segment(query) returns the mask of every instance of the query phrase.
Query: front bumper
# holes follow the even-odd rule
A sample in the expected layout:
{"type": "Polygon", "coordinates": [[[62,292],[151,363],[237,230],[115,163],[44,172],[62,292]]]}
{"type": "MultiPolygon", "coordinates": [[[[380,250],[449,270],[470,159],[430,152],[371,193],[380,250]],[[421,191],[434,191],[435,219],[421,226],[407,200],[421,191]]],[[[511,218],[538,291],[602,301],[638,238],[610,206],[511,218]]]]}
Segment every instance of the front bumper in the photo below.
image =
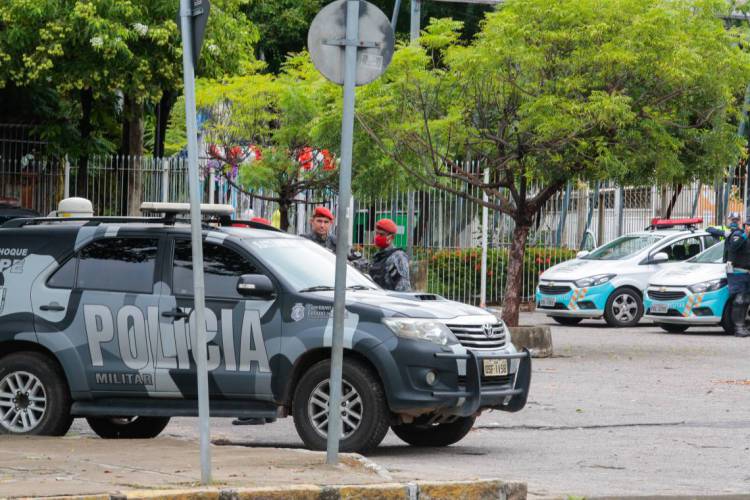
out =
{"type": "Polygon", "coordinates": [[[466,360],[467,364],[466,389],[457,391],[433,391],[433,397],[453,399],[458,397],[464,401],[452,414],[462,416],[470,416],[474,414],[481,408],[488,408],[512,412],[520,411],[526,403],[530,386],[531,374],[531,355],[527,348],[523,352],[490,356],[494,359],[505,359],[509,362],[514,359],[520,360],[512,385],[504,388],[483,386],[481,379],[482,368],[480,368],[483,358],[473,351],[469,351],[465,354],[447,353],[435,353],[435,357],[462,360],[466,360]]]}
{"type": "Polygon", "coordinates": [[[730,296],[727,286],[713,292],[693,293],[686,287],[662,287],[660,291],[680,292],[684,293],[684,297],[676,300],[659,300],[651,296],[648,289],[644,298],[644,318],[658,323],[692,325],[715,325],[721,322],[724,309],[730,296]],[[655,308],[659,308],[659,312],[654,312],[655,308]]]}
{"type": "Polygon", "coordinates": [[[537,310],[541,311],[550,316],[585,318],[599,318],[603,316],[606,302],[614,288],[611,282],[596,286],[579,288],[572,282],[557,282],[561,285],[568,287],[568,292],[556,294],[543,293],[538,286],[535,297],[537,310]]]}

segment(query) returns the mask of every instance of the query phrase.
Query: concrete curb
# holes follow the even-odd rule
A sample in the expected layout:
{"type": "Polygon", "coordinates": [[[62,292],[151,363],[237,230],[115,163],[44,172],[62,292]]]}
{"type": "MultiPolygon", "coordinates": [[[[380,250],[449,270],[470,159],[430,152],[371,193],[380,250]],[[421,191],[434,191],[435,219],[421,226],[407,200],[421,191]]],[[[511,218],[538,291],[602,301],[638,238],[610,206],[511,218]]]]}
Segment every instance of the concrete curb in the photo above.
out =
{"type": "Polygon", "coordinates": [[[152,500],[156,499],[173,500],[367,500],[371,499],[386,500],[481,500],[489,499],[502,500],[525,500],[527,495],[527,483],[493,480],[479,480],[477,481],[433,482],[419,481],[412,483],[386,483],[374,485],[350,485],[334,486],[300,485],[277,487],[235,488],[210,487],[206,488],[160,490],[140,490],[103,494],[51,497],[45,497],[45,500],[152,500]]]}

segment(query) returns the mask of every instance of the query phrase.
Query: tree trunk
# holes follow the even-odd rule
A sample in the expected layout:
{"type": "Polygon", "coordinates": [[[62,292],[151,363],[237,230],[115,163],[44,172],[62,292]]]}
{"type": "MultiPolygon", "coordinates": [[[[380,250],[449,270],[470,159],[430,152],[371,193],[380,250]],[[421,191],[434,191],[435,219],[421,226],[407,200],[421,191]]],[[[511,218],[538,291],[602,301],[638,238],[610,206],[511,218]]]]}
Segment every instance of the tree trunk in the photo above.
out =
{"type": "Polygon", "coordinates": [[[140,215],[140,208],[142,193],[142,174],[141,165],[144,148],[143,142],[144,126],[144,106],[142,102],[127,94],[124,99],[124,129],[122,151],[130,158],[127,167],[127,189],[123,194],[126,198],[126,215],[140,215]]]}
{"type": "Polygon", "coordinates": [[[88,152],[89,142],[92,130],[91,117],[93,105],[93,90],[90,88],[82,89],[80,94],[81,116],[79,123],[79,130],[82,146],[82,153],[79,159],[77,176],[76,181],[76,195],[83,197],[87,196],[88,178],[88,164],[89,156],[88,152]]]}
{"type": "Polygon", "coordinates": [[[521,223],[517,222],[513,232],[513,239],[509,251],[507,276],[502,309],[502,319],[509,326],[518,326],[519,312],[521,296],[520,298],[523,275],[523,261],[528,237],[530,229],[530,222],[521,223]]]}
{"type": "Polygon", "coordinates": [[[291,206],[290,202],[286,199],[282,199],[279,204],[280,220],[280,229],[285,232],[288,232],[289,224],[288,216],[290,207],[291,206]]]}
{"type": "Polygon", "coordinates": [[[156,107],[155,134],[153,157],[158,158],[164,158],[164,148],[166,132],[168,127],[169,117],[175,101],[176,93],[172,91],[165,91],[160,101],[156,107]]]}
{"type": "Polygon", "coordinates": [[[669,219],[672,217],[672,213],[677,200],[683,189],[683,184],[679,184],[676,188],[672,196],[666,211],[665,218],[669,219]]]}

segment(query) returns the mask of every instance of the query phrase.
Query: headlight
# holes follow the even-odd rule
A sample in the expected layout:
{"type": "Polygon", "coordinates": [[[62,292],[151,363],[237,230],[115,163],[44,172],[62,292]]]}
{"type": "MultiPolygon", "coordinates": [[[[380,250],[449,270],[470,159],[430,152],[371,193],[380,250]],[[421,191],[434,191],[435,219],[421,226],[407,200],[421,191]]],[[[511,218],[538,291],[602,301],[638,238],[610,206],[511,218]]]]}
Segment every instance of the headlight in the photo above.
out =
{"type": "Polygon", "coordinates": [[[409,318],[387,318],[382,320],[384,324],[390,328],[398,337],[429,341],[443,346],[455,344],[459,342],[448,327],[437,321],[427,319],[409,318]]]}
{"type": "Polygon", "coordinates": [[[709,281],[699,283],[689,286],[690,291],[694,293],[700,293],[714,291],[718,290],[728,284],[726,278],[722,278],[709,281]]]}
{"type": "Polygon", "coordinates": [[[595,286],[603,284],[613,279],[617,275],[613,274],[600,274],[574,281],[575,285],[579,287],[584,287],[595,286]]]}

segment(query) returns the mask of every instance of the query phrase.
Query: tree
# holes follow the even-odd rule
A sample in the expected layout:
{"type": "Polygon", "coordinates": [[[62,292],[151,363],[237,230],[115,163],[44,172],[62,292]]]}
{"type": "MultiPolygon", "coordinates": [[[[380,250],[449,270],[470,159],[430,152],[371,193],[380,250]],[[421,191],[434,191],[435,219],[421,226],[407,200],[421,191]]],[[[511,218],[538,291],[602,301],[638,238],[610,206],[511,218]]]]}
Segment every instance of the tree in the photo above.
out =
{"type": "Polygon", "coordinates": [[[217,163],[210,165],[236,188],[257,198],[279,203],[281,230],[287,230],[289,226],[289,212],[299,194],[308,190],[322,190],[335,185],[335,159],[329,151],[311,146],[311,126],[319,113],[317,97],[325,84],[317,73],[309,71],[309,62],[303,55],[288,59],[281,76],[262,74],[231,78],[220,81],[199,81],[196,104],[209,115],[204,125],[208,156],[217,163]]]}
{"type": "Polygon", "coordinates": [[[523,255],[535,213],[570,180],[614,179],[626,183],[683,182],[692,179],[710,180],[739,157],[742,141],[735,136],[743,92],[750,77],[750,60],[738,45],[738,32],[726,30],[718,16],[726,7],[724,0],[507,0],[499,10],[488,15],[480,33],[469,45],[461,43],[456,23],[446,20],[433,21],[419,45],[401,47],[385,77],[360,92],[359,122],[373,144],[393,162],[426,185],[453,193],[508,215],[514,222],[502,318],[511,326],[518,322],[523,255]],[[459,160],[469,155],[489,170],[489,182],[485,182],[481,171],[464,168],[459,160]],[[488,202],[468,193],[466,185],[478,187],[488,195],[488,202]]]}

